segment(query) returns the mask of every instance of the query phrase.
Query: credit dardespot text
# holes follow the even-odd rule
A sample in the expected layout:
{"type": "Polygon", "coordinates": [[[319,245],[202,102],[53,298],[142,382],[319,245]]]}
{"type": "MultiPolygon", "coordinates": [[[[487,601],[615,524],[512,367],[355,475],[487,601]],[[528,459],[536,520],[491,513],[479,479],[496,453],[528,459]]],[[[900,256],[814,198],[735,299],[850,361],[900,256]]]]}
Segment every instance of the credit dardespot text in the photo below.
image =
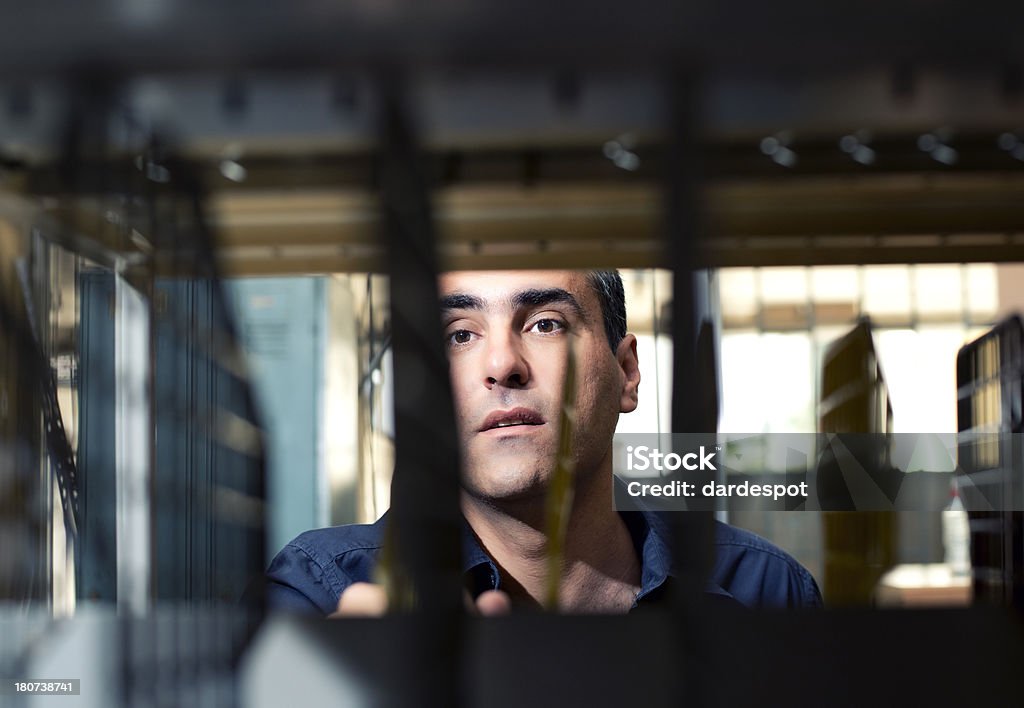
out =
{"type": "MultiPolygon", "coordinates": [[[[796,484],[758,484],[747,481],[731,484],[709,482],[700,486],[699,491],[695,482],[674,481],[658,484],[632,481],[627,486],[628,495],[635,497],[695,497],[699,492],[702,497],[763,497],[775,500],[788,497],[808,497],[807,482],[796,484]]],[[[691,471],[705,470],[717,471],[715,459],[720,447],[714,449],[701,445],[698,450],[683,454],[673,453],[663,453],[658,449],[645,446],[627,446],[626,451],[627,471],[642,471],[653,470],[662,473],[681,469],[691,471]]]]}
{"type": "Polygon", "coordinates": [[[634,481],[627,485],[627,493],[633,497],[695,497],[699,492],[702,497],[763,497],[775,500],[782,498],[808,497],[807,483],[791,484],[758,484],[747,481],[734,484],[711,482],[701,485],[698,491],[697,483],[674,481],[661,484],[642,483],[634,481]]]}

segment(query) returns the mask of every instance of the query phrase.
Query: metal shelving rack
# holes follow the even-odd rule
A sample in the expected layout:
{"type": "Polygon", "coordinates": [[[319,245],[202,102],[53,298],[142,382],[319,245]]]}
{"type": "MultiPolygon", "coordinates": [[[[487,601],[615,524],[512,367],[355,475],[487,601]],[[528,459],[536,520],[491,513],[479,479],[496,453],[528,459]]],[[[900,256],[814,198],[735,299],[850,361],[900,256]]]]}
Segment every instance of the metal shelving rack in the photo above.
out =
{"type": "MultiPolygon", "coordinates": [[[[58,17],[40,5],[14,8],[0,33],[0,166],[12,203],[34,220],[62,224],[66,248],[109,260],[148,257],[138,242],[119,240],[108,226],[111,205],[87,187],[75,196],[73,214],[61,210],[57,132],[76,92],[112,86],[116,110],[140,130],[118,142],[120,153],[81,160],[83,184],[101,185],[112,164],[145,148],[145,136],[170,129],[182,154],[199,167],[227,273],[389,270],[410,285],[394,317],[396,356],[417,357],[416,303],[431,302],[433,264],[403,257],[437,251],[438,267],[545,266],[661,266],[675,270],[675,331],[695,332],[691,273],[705,266],[1019,260],[1024,256],[1024,48],[1015,36],[1022,11],[1013,3],[980,2],[930,6],[905,1],[876,8],[803,2],[692,5],[643,1],[624,7],[572,2],[540,7],[524,3],[365,3],[336,8],[308,1],[262,8],[181,2],[68,6],[58,17]]],[[[777,686],[787,705],[879,701],[875,686],[887,686],[884,700],[945,703],[973,698],[976,687],[998,696],[1020,696],[1019,664],[1024,653],[1017,618],[998,610],[723,616],[701,605],[699,590],[710,517],[695,512],[677,523],[677,561],[685,571],[669,610],[643,619],[531,617],[510,623],[460,620],[446,569],[453,559],[430,544],[403,547],[414,580],[433,588],[420,615],[363,623],[295,625],[334,661],[364,675],[384,703],[520,705],[531,688],[498,669],[518,656],[544,691],[534,704],[644,696],[650,705],[674,705],[682,695],[699,703],[733,705],[763,698],[763,685],[777,686]],[[953,657],[947,640],[954,635],[987,651],[957,658],[964,681],[952,686],[920,682],[953,657]],[[737,648],[757,662],[737,667],[737,648]]],[[[395,499],[413,498],[449,511],[434,529],[408,505],[404,522],[447,539],[454,516],[454,486],[400,490],[395,499]]],[[[695,350],[676,335],[675,392],[693,391],[695,350]]],[[[399,465],[428,433],[411,413],[397,440],[399,465]]],[[[675,394],[672,419],[677,430],[698,425],[699,404],[675,394]]],[[[160,162],[143,162],[144,177],[160,182],[160,162]]],[[[397,410],[417,409],[398,392],[397,410]]]]}

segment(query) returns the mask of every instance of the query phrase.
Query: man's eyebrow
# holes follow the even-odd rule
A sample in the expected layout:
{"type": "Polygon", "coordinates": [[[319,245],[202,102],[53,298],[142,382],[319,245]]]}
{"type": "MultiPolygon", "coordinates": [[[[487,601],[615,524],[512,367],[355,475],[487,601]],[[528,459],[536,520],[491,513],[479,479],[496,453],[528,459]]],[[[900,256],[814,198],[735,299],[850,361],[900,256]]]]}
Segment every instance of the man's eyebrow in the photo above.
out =
{"type": "Polygon", "coordinates": [[[454,293],[445,296],[440,299],[440,308],[442,312],[453,310],[483,310],[483,301],[478,297],[471,295],[460,293],[454,293]]]}
{"type": "Polygon", "coordinates": [[[534,308],[557,303],[566,304],[573,310],[575,315],[584,323],[588,321],[583,309],[575,297],[566,290],[559,288],[550,288],[546,289],[530,289],[517,292],[511,298],[511,304],[516,309],[527,307],[534,308]]]}

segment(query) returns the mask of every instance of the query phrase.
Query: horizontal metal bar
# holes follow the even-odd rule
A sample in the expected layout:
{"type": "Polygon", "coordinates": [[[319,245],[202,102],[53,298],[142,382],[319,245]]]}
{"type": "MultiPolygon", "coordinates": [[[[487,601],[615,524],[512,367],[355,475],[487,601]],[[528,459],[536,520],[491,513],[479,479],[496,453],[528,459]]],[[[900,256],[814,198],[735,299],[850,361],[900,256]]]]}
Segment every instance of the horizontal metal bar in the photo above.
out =
{"type": "MultiPolygon", "coordinates": [[[[863,131],[861,139],[878,152],[871,169],[928,165],[934,161],[914,144],[918,135],[931,131],[950,132],[956,142],[975,134],[985,137],[992,161],[1014,161],[994,145],[1000,132],[1018,130],[1024,88],[1012,79],[1024,60],[1009,54],[970,67],[919,62],[908,69],[878,58],[842,71],[804,65],[773,73],[763,70],[710,72],[706,78],[705,133],[710,139],[709,168],[720,162],[730,170],[854,170],[866,168],[837,145],[842,136],[863,131]],[[785,168],[760,152],[760,140],[775,135],[798,154],[797,164],[785,168]],[[720,145],[729,151],[720,157],[713,151],[720,145]],[[887,143],[890,135],[910,140],[887,143]]],[[[308,71],[251,69],[245,65],[229,64],[191,73],[147,74],[135,66],[119,80],[115,68],[97,68],[90,74],[36,78],[30,73],[0,76],[0,164],[37,163],[56,153],[73,91],[100,79],[115,85],[120,115],[112,116],[112,131],[131,150],[130,137],[123,135],[124,115],[141,128],[159,127],[190,155],[219,161],[241,158],[255,180],[260,156],[298,156],[303,169],[332,168],[336,179],[347,179],[342,166],[314,157],[366,153],[375,146],[372,117],[378,106],[363,66],[322,66],[308,71]]],[[[483,66],[452,71],[427,66],[410,75],[410,92],[417,107],[415,119],[426,151],[544,151],[585,147],[613,173],[612,161],[601,154],[607,142],[625,137],[625,150],[648,145],[663,133],[663,103],[652,69],[594,66],[566,73],[548,65],[503,69],[483,66]]],[[[144,129],[134,139],[144,141],[144,129]]]]}
{"type": "Polygon", "coordinates": [[[325,3],[309,0],[255,8],[238,0],[215,3],[179,0],[169,2],[68,4],[55,14],[48,7],[9,2],[0,36],[0,66],[14,76],[68,71],[84,65],[113,67],[125,72],[270,65],[298,67],[389,61],[400,66],[416,67],[428,62],[472,66],[488,63],[504,65],[652,64],[683,53],[707,65],[774,69],[916,58],[957,63],[1020,56],[1021,5],[1005,0],[960,1],[923,6],[912,0],[897,0],[881,5],[840,3],[823,5],[812,0],[782,0],[772,3],[699,3],[681,6],[667,0],[636,0],[620,7],[574,0],[554,4],[490,1],[470,3],[425,3],[403,0],[386,3],[325,3]]]}
{"type": "MultiPolygon", "coordinates": [[[[696,245],[699,266],[713,266],[992,261],[1007,262],[1024,259],[1024,175],[994,173],[969,175],[907,175],[855,178],[719,181],[704,189],[710,230],[696,245]]],[[[440,257],[445,268],[554,267],[658,267],[665,262],[659,234],[661,215],[655,189],[649,184],[577,184],[531,187],[514,184],[445,188],[436,193],[440,257]]],[[[382,271],[383,265],[376,196],[366,189],[345,191],[283,191],[222,193],[211,200],[209,214],[220,243],[219,255],[229,272],[254,274],[382,271]]],[[[120,232],[111,224],[99,202],[86,198],[77,200],[76,241],[67,241],[66,247],[87,246],[89,257],[103,261],[97,249],[110,251],[110,258],[127,256],[120,232]]],[[[54,223],[69,224],[68,213],[61,213],[54,223]]]]}

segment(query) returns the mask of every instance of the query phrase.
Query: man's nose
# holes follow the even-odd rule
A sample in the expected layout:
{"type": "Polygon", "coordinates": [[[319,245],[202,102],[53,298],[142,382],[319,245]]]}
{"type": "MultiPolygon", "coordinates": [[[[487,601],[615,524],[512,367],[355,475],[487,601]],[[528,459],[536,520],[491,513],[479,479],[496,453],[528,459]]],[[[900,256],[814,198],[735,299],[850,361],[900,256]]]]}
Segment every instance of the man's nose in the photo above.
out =
{"type": "Polygon", "coordinates": [[[489,337],[485,365],[485,384],[489,389],[498,386],[513,388],[519,388],[525,386],[529,380],[529,367],[523,352],[522,341],[513,334],[489,337]]]}

